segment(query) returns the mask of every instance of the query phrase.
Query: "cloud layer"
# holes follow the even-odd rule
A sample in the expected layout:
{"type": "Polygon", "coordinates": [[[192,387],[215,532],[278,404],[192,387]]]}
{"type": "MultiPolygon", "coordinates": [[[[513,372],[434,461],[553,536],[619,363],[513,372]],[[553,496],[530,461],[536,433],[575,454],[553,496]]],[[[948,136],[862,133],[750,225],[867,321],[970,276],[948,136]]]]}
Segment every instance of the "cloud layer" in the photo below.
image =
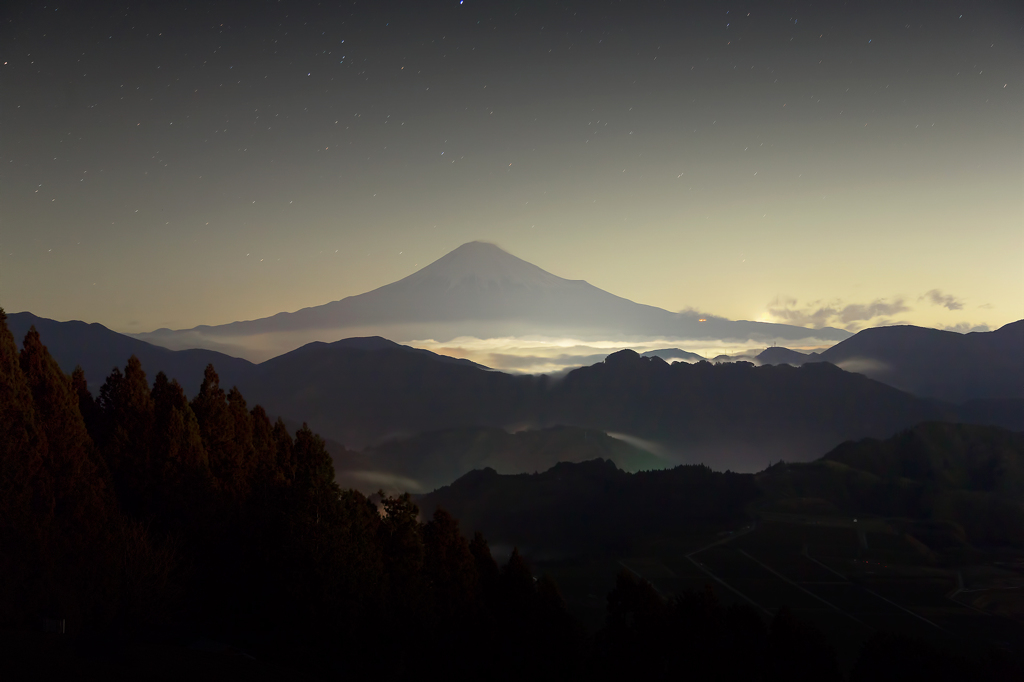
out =
{"type": "Polygon", "coordinates": [[[929,300],[932,304],[941,306],[952,311],[964,309],[963,302],[955,296],[948,294],[944,294],[940,289],[932,289],[921,296],[918,300],[929,300]]]}
{"type": "Polygon", "coordinates": [[[833,326],[849,329],[863,327],[861,323],[883,317],[888,317],[912,310],[901,297],[895,297],[891,300],[877,299],[869,303],[860,304],[856,303],[847,304],[839,300],[829,302],[817,301],[801,306],[796,298],[775,298],[768,306],[768,313],[774,320],[800,326],[820,327],[833,326]]]}
{"type": "MultiPolygon", "coordinates": [[[[815,327],[831,326],[840,327],[852,332],[871,326],[884,326],[911,323],[905,320],[895,320],[894,316],[914,310],[903,295],[886,298],[879,298],[867,303],[848,303],[839,299],[828,301],[819,300],[802,304],[797,298],[780,296],[767,305],[767,315],[774,321],[802,326],[815,327]]],[[[917,302],[940,307],[950,311],[964,311],[965,304],[962,298],[938,289],[932,289],[917,297],[917,302]]],[[[964,333],[975,331],[990,331],[987,324],[977,324],[965,321],[951,324],[946,321],[934,324],[935,328],[964,333]]],[[[991,304],[977,306],[982,309],[991,309],[991,304]]]]}

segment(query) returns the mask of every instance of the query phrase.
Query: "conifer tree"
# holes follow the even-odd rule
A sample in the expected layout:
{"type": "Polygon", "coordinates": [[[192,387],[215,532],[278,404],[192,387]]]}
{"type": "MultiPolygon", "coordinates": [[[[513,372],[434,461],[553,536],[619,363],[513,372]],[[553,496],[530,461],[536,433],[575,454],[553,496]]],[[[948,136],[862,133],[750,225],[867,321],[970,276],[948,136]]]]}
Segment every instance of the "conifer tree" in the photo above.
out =
{"type": "Polygon", "coordinates": [[[25,337],[19,361],[32,393],[38,427],[45,432],[46,455],[44,461],[47,482],[53,498],[53,521],[44,541],[44,552],[37,570],[44,606],[64,618],[71,630],[78,629],[84,620],[94,620],[100,613],[108,610],[113,587],[111,579],[110,524],[116,517],[115,500],[111,491],[105,464],[93,445],[79,408],[79,396],[69,376],[65,375],[40,339],[39,335],[33,326],[25,337]]]}
{"type": "Polygon", "coordinates": [[[284,484],[289,485],[294,481],[296,473],[296,465],[293,439],[280,416],[273,426],[273,437],[276,461],[276,471],[275,478],[284,484]]]}
{"type": "Polygon", "coordinates": [[[389,594],[392,606],[405,603],[415,611],[419,608],[422,595],[420,577],[420,572],[423,566],[424,552],[422,529],[418,521],[419,511],[408,492],[396,497],[384,496],[381,490],[382,521],[379,528],[383,559],[387,572],[389,594]]]}
{"type": "Polygon", "coordinates": [[[205,510],[206,499],[211,490],[212,482],[207,454],[203,445],[198,424],[182,388],[176,380],[169,381],[164,373],[160,372],[155,378],[152,394],[154,406],[154,440],[153,449],[154,469],[161,491],[160,500],[164,507],[162,514],[172,520],[194,519],[205,510]]]}
{"type": "Polygon", "coordinates": [[[505,607],[514,611],[525,611],[532,607],[535,595],[535,587],[532,572],[516,546],[506,564],[501,570],[499,577],[499,587],[505,607]]]}
{"type": "Polygon", "coordinates": [[[6,323],[6,315],[0,307],[0,525],[26,528],[33,513],[46,512],[39,508],[33,509],[33,484],[37,485],[43,468],[42,435],[37,429],[31,390],[20,366],[17,345],[6,323]]]}
{"type": "Polygon", "coordinates": [[[265,410],[257,404],[250,412],[252,431],[253,458],[251,467],[253,487],[260,490],[262,495],[266,495],[269,487],[273,485],[278,478],[277,455],[274,428],[265,410]]]}
{"type": "Polygon", "coordinates": [[[234,420],[230,412],[225,392],[220,388],[218,376],[212,364],[206,368],[200,389],[190,404],[198,421],[201,437],[207,453],[211,471],[222,491],[233,499],[239,492],[239,472],[240,464],[235,443],[234,420]]]}
{"type": "Polygon", "coordinates": [[[151,495],[150,485],[154,479],[151,449],[155,414],[150,388],[139,359],[134,355],[129,358],[123,374],[116,367],[101,388],[99,401],[102,412],[101,449],[110,469],[118,499],[126,510],[133,513],[146,511],[151,495]]]}
{"type": "Polygon", "coordinates": [[[333,492],[337,492],[333,462],[322,438],[310,430],[308,425],[304,423],[301,429],[296,432],[292,451],[295,464],[295,483],[305,489],[329,489],[333,492]]]}
{"type": "Polygon", "coordinates": [[[424,555],[423,575],[432,596],[432,611],[444,620],[452,621],[459,617],[468,617],[474,604],[479,598],[479,584],[474,558],[466,541],[459,529],[458,521],[444,509],[438,508],[423,529],[424,555]]]}
{"type": "Polygon", "coordinates": [[[497,591],[498,578],[500,571],[497,563],[492,556],[487,540],[480,531],[476,531],[473,538],[468,545],[474,561],[479,585],[484,603],[493,609],[497,591]]]}
{"type": "Polygon", "coordinates": [[[71,376],[72,389],[77,397],[79,410],[88,432],[94,443],[98,442],[101,417],[100,408],[88,389],[88,384],[83,369],[77,365],[71,376]]]}
{"type": "Polygon", "coordinates": [[[164,373],[160,372],[155,379],[152,394],[155,418],[155,432],[160,458],[166,471],[183,470],[203,471],[208,469],[208,460],[203,446],[198,423],[181,386],[176,380],[168,380],[164,373]]]}
{"type": "Polygon", "coordinates": [[[0,617],[7,619],[19,617],[32,606],[34,570],[40,559],[40,540],[52,518],[52,496],[43,486],[43,442],[36,427],[31,391],[19,364],[17,345],[6,323],[6,315],[0,307],[0,548],[0,576],[0,617]]]}
{"type": "Polygon", "coordinates": [[[306,608],[320,612],[324,609],[339,607],[337,601],[343,587],[339,584],[344,549],[338,540],[342,534],[340,492],[334,480],[333,466],[322,439],[305,426],[296,433],[292,450],[296,463],[296,474],[293,483],[281,498],[279,510],[284,521],[284,536],[282,545],[289,547],[286,559],[291,573],[304,575],[289,586],[294,596],[302,595],[307,602],[306,608]]]}
{"type": "Polygon", "coordinates": [[[253,418],[247,408],[246,401],[237,387],[233,387],[227,394],[228,410],[232,422],[233,440],[233,458],[235,462],[235,473],[233,483],[239,497],[243,498],[247,496],[257,471],[257,465],[253,440],[253,418]]]}
{"type": "Polygon", "coordinates": [[[18,361],[31,388],[38,426],[45,431],[49,465],[57,488],[54,492],[57,506],[68,506],[63,512],[76,516],[96,512],[105,505],[105,485],[93,454],[93,445],[79,407],[79,398],[70,377],[63,373],[33,327],[26,336],[18,361]],[[84,507],[90,507],[93,512],[86,512],[84,507]]]}
{"type": "Polygon", "coordinates": [[[60,523],[81,539],[93,537],[105,519],[108,504],[106,482],[96,459],[92,442],[79,409],[79,397],[73,389],[70,377],[64,374],[40,339],[34,325],[25,337],[19,361],[32,394],[37,425],[46,435],[46,465],[54,498],[55,513],[60,523]]]}

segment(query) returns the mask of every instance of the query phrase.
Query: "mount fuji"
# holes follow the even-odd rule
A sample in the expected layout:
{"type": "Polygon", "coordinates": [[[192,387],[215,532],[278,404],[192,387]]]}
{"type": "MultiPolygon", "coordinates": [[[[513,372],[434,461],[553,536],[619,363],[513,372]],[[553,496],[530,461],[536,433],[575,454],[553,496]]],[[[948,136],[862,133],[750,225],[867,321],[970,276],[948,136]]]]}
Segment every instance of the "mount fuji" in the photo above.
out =
{"type": "Polygon", "coordinates": [[[484,339],[536,336],[590,340],[620,340],[650,338],[743,342],[766,345],[772,342],[810,341],[827,346],[850,337],[850,333],[836,328],[811,329],[789,325],[733,320],[687,312],[677,313],[621,298],[581,280],[566,280],[512,255],[491,243],[469,242],[405,278],[366,293],[321,305],[260,319],[184,330],[163,329],[134,336],[171,349],[208,348],[259,362],[312,341],[333,341],[348,337],[375,335],[402,341],[421,339],[445,341],[461,337],[484,339]]]}

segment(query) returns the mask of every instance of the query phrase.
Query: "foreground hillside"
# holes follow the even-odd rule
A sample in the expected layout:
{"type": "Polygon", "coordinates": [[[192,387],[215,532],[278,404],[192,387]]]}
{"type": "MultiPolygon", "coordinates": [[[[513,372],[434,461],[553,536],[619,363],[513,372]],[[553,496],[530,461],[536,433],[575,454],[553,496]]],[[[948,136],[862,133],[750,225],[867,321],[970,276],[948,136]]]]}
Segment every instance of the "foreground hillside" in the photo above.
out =
{"type": "Polygon", "coordinates": [[[34,329],[30,330],[19,353],[0,309],[0,547],[0,675],[9,678],[27,665],[38,677],[94,675],[105,680],[164,677],[174,670],[188,680],[215,674],[284,678],[336,676],[340,660],[346,672],[380,675],[380,660],[388,660],[387,678],[401,678],[422,667],[460,680],[486,662],[502,661],[511,678],[540,667],[553,679],[581,661],[580,636],[550,580],[534,581],[528,566],[516,555],[500,569],[481,534],[468,541],[451,515],[440,510],[423,522],[408,495],[370,500],[356,491],[340,491],[324,442],[305,425],[292,436],[281,421],[273,424],[259,405],[250,409],[238,389],[224,392],[212,367],[207,368],[198,394],[189,402],[179,384],[159,372],[151,386],[137,357],[108,376],[94,400],[81,371],[65,376],[34,329]]]}
{"type": "MultiPolygon", "coordinates": [[[[1024,614],[1019,592],[1024,586],[1024,543],[1020,491],[1024,434],[968,425],[925,423],[889,439],[845,443],[811,464],[778,463],[758,475],[719,473],[697,466],[628,475],[607,461],[560,465],[539,475],[502,476],[491,470],[477,471],[416,501],[427,511],[440,504],[458,514],[467,526],[487,532],[497,547],[519,546],[557,578],[572,609],[595,627],[604,617],[601,601],[593,597],[612,587],[621,569],[650,582],[660,595],[684,594],[710,586],[724,603],[742,605],[770,615],[783,606],[820,627],[837,646],[843,666],[853,666],[880,631],[928,641],[950,652],[997,646],[1008,652],[1024,633],[1018,621],[1024,614]]],[[[953,679],[981,674],[952,667],[930,679],[953,679]]],[[[918,647],[919,655],[934,662],[943,659],[933,649],[918,647]]],[[[885,646],[908,646],[897,639],[885,646]]]]}
{"type": "Polygon", "coordinates": [[[842,444],[817,461],[806,464],[787,464],[773,467],[759,476],[760,485],[772,502],[769,508],[787,511],[812,510],[821,513],[864,514],[932,521],[934,527],[928,533],[945,546],[996,545],[1024,548],[1024,434],[988,427],[927,422],[884,441],[870,439],[842,444]]]}
{"type": "Polygon", "coordinates": [[[629,474],[607,460],[558,465],[540,474],[501,475],[491,468],[473,472],[440,489],[417,498],[424,508],[445,507],[470,524],[505,542],[548,549],[572,547],[586,549],[595,538],[641,543],[647,538],[689,525],[735,524],[761,512],[802,513],[846,518],[852,515],[893,517],[929,522],[958,536],[960,545],[1001,546],[1024,550],[1024,435],[994,427],[927,422],[885,440],[868,439],[844,443],[810,464],[779,462],[756,475],[715,472],[701,465],[629,474]]]}

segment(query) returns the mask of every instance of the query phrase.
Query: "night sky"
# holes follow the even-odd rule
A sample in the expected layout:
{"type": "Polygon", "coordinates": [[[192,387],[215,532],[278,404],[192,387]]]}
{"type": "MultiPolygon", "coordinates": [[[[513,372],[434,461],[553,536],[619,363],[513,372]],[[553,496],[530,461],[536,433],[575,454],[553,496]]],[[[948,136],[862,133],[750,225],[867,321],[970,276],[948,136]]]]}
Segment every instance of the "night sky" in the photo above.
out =
{"type": "Polygon", "coordinates": [[[128,2],[3,3],[0,48],[0,306],[56,319],[81,319],[130,333],[251,319],[337,300],[402,278],[469,240],[487,240],[559,276],[585,280],[620,296],[672,310],[691,308],[722,316],[852,328],[899,321],[938,327],[997,327],[1024,314],[1024,5],[1014,2],[745,3],[589,2],[128,2]]]}

